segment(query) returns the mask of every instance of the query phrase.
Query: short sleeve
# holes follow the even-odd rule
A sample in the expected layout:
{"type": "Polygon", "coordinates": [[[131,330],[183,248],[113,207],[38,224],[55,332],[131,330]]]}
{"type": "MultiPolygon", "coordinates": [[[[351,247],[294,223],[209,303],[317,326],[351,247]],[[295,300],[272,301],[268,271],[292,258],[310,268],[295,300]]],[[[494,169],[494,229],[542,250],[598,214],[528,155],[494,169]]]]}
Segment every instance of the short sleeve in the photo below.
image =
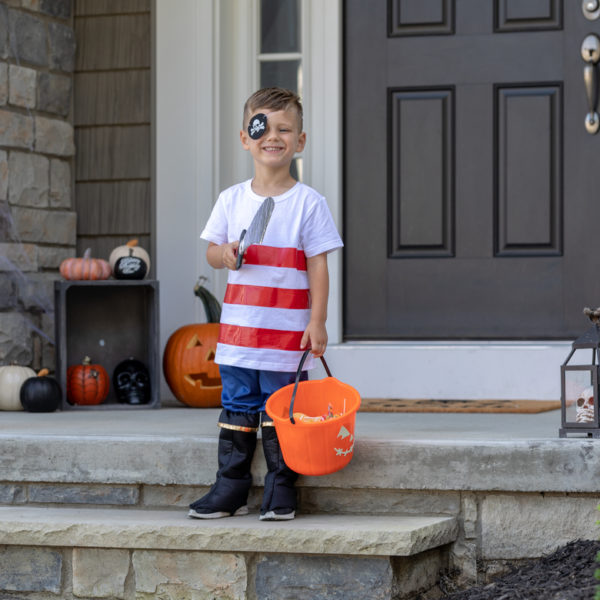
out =
{"type": "Polygon", "coordinates": [[[219,245],[228,242],[228,227],[226,214],[222,195],[220,195],[202,232],[200,238],[219,245]]]}
{"type": "Polygon", "coordinates": [[[319,196],[315,203],[310,208],[302,228],[301,238],[302,248],[307,258],[309,258],[325,252],[330,252],[343,246],[343,243],[336,228],[334,221],[328,206],[324,198],[319,196]]]}

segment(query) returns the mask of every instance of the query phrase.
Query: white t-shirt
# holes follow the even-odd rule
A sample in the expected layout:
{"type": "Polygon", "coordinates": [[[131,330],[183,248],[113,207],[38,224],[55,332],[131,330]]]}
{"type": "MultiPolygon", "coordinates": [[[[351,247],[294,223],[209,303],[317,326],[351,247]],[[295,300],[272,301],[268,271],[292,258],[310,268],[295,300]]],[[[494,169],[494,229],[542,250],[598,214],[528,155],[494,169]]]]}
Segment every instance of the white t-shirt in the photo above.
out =
{"type": "MultiPolygon", "coordinates": [[[[343,247],[342,242],[324,198],[311,188],[299,182],[283,194],[274,198],[274,208],[261,245],[252,245],[246,250],[245,262],[238,271],[229,271],[227,288],[222,309],[220,334],[215,361],[219,364],[273,371],[296,371],[301,357],[300,341],[310,319],[310,298],[305,259],[343,247]]],[[[239,240],[241,231],[247,228],[265,198],[252,192],[251,179],[222,191],[200,238],[219,245],[239,240]]],[[[313,361],[311,355],[305,364],[305,368],[311,368],[313,361]]]]}

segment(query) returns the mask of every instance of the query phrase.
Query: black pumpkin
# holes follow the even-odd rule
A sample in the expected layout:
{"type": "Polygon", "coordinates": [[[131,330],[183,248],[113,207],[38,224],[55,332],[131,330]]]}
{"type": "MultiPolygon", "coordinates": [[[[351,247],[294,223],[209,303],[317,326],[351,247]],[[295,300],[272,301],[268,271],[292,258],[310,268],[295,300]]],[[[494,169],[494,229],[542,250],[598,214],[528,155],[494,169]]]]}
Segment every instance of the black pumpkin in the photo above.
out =
{"type": "Polygon", "coordinates": [[[134,256],[131,248],[128,256],[122,256],[116,261],[113,274],[116,279],[142,280],[146,276],[147,270],[147,265],[145,261],[138,256],[134,256]]]}
{"type": "Polygon", "coordinates": [[[54,379],[47,376],[48,371],[44,368],[36,377],[32,377],[26,380],[21,387],[20,392],[20,400],[23,407],[26,411],[33,412],[53,412],[59,407],[62,399],[62,392],[59,383],[54,379]]]}

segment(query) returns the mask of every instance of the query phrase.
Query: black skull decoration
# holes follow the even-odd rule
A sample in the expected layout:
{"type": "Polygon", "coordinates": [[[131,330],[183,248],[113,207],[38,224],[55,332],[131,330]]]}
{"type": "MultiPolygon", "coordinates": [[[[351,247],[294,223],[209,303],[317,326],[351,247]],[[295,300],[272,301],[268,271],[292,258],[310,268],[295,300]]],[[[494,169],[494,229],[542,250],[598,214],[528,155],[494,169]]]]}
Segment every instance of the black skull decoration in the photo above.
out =
{"type": "Polygon", "coordinates": [[[113,382],[115,387],[115,391],[119,402],[134,405],[145,404],[150,401],[150,378],[148,369],[142,362],[133,358],[129,358],[119,363],[115,368],[113,375],[113,382]]]}

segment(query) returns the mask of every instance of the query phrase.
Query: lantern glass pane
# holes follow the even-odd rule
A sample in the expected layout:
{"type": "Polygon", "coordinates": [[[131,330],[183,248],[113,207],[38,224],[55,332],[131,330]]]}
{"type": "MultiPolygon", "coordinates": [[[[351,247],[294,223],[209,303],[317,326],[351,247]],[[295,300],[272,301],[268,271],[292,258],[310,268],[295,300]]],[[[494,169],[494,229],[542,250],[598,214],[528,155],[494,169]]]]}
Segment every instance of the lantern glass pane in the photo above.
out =
{"type": "Polygon", "coordinates": [[[595,419],[595,413],[593,393],[593,381],[592,370],[565,370],[565,400],[566,422],[571,423],[592,423],[595,419]]]}
{"type": "Polygon", "coordinates": [[[594,357],[593,350],[589,348],[580,348],[575,351],[573,355],[569,361],[569,365],[590,365],[594,363],[594,357]]]}

